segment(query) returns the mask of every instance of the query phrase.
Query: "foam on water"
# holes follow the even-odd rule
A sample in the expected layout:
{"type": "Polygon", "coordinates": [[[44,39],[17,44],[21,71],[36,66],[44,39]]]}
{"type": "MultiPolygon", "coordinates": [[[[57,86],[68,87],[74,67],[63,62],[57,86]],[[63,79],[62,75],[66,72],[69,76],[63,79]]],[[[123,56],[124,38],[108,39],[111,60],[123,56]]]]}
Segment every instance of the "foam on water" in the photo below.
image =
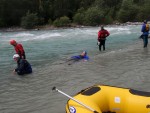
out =
{"type": "Polygon", "coordinates": [[[59,33],[44,33],[46,34],[41,34],[37,36],[27,38],[26,40],[26,38],[21,41],[23,41],[36,40],[41,40],[48,39],[52,39],[56,37],[57,37],[57,38],[61,36],[59,33]]]}
{"type": "Polygon", "coordinates": [[[12,36],[10,37],[18,37],[16,38],[23,37],[31,37],[35,35],[27,32],[23,32],[21,33],[15,34],[12,36]]]}
{"type": "Polygon", "coordinates": [[[22,41],[38,40],[50,39],[58,37],[62,36],[61,35],[60,33],[50,33],[52,32],[49,33],[44,31],[39,33],[35,32],[30,31],[32,32],[31,33],[27,32],[16,33],[14,32],[15,33],[10,33],[10,35],[3,34],[1,37],[2,39],[2,41],[7,42],[8,42],[8,41],[13,39],[21,42],[22,41]]]}

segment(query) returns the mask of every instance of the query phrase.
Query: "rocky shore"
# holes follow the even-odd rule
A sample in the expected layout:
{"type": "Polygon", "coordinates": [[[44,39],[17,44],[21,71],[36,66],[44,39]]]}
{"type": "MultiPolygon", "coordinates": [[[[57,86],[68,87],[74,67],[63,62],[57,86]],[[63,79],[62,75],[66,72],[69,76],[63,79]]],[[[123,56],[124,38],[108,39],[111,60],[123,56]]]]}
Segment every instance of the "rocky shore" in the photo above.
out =
{"type": "MultiPolygon", "coordinates": [[[[12,32],[21,31],[36,30],[49,30],[62,29],[66,29],[70,28],[68,29],[73,28],[83,28],[92,27],[90,26],[76,25],[72,24],[74,25],[72,25],[65,27],[55,27],[50,25],[38,26],[33,29],[25,29],[21,27],[14,27],[4,28],[0,28],[0,32],[12,32]]],[[[115,22],[117,23],[106,25],[107,26],[118,26],[133,25],[142,25],[142,22],[133,22],[119,23],[115,22]]],[[[100,25],[99,25],[97,26],[102,26],[100,25]]]]}

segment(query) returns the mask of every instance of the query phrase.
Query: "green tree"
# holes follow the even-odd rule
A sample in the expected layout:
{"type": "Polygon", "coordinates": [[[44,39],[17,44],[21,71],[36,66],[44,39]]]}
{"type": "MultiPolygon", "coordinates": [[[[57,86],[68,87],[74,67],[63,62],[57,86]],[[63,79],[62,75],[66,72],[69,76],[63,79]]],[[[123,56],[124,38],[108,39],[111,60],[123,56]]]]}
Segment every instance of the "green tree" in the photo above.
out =
{"type": "Polygon", "coordinates": [[[86,25],[92,25],[93,26],[98,25],[102,23],[104,18],[104,12],[103,11],[98,9],[99,8],[93,7],[91,8],[90,8],[85,12],[84,23],[86,25]]]}
{"type": "Polygon", "coordinates": [[[59,27],[69,26],[70,22],[71,22],[69,18],[66,16],[61,17],[60,19],[56,19],[53,23],[54,26],[59,27]]]}
{"type": "Polygon", "coordinates": [[[75,14],[73,18],[73,22],[77,24],[82,25],[84,24],[84,13],[79,13],[75,14]]]}
{"type": "Polygon", "coordinates": [[[80,0],[80,7],[84,7],[86,9],[91,8],[89,7],[93,7],[92,6],[95,1],[96,0],[80,0]]]}
{"type": "Polygon", "coordinates": [[[139,7],[139,13],[137,15],[137,19],[140,21],[146,20],[150,20],[150,14],[149,16],[150,12],[150,1],[146,1],[146,4],[143,5],[139,7]]]}
{"type": "Polygon", "coordinates": [[[46,23],[48,23],[49,18],[52,18],[53,16],[53,1],[51,0],[39,0],[39,6],[38,17],[43,18],[44,22],[43,24],[46,23]]]}
{"type": "Polygon", "coordinates": [[[49,19],[48,22],[49,25],[52,25],[53,21],[52,23],[52,19],[49,19]]]}
{"type": "Polygon", "coordinates": [[[94,1],[93,6],[97,7],[104,12],[104,15],[107,16],[107,15],[111,16],[112,19],[116,19],[117,14],[119,9],[120,9],[122,2],[122,0],[95,0],[95,3],[94,1]]]}
{"type": "Polygon", "coordinates": [[[30,29],[35,27],[38,23],[38,18],[36,13],[33,13],[27,12],[26,16],[22,17],[21,25],[23,28],[30,29]]]}
{"type": "Polygon", "coordinates": [[[118,14],[118,18],[121,22],[134,21],[135,21],[135,16],[136,18],[138,11],[138,9],[135,4],[134,6],[132,0],[124,0],[122,4],[122,6],[118,14]]]}
{"type": "Polygon", "coordinates": [[[54,19],[61,17],[65,15],[70,18],[72,18],[74,13],[77,9],[77,5],[78,6],[76,1],[79,1],[77,0],[54,0],[53,4],[53,8],[54,14],[53,12],[54,16],[54,19]]]}
{"type": "Polygon", "coordinates": [[[60,21],[59,17],[60,18],[66,16],[72,21],[78,24],[91,25],[95,25],[103,23],[110,23],[114,21],[120,20],[120,22],[135,21],[142,21],[146,19],[150,20],[150,16],[148,15],[150,12],[150,0],[0,0],[0,27],[3,27],[16,26],[20,25],[22,17],[26,17],[26,12],[30,11],[30,13],[35,14],[37,14],[38,20],[38,25],[48,24],[50,19],[51,19],[53,23],[55,20],[60,21]]]}
{"type": "Polygon", "coordinates": [[[4,27],[5,25],[3,24],[5,24],[3,20],[0,18],[0,27],[4,27]]]}
{"type": "Polygon", "coordinates": [[[107,24],[112,24],[113,22],[113,20],[111,16],[107,15],[106,17],[105,15],[104,23],[107,24]]]}
{"type": "Polygon", "coordinates": [[[78,9],[77,13],[75,14],[73,18],[73,22],[77,24],[81,25],[85,24],[84,23],[85,12],[84,14],[85,10],[82,6],[82,8],[78,9]]]}
{"type": "Polygon", "coordinates": [[[16,25],[20,25],[21,20],[22,16],[24,16],[29,9],[31,13],[32,12],[36,12],[37,10],[37,5],[38,7],[37,2],[39,0],[0,0],[0,17],[3,21],[5,26],[7,27],[16,25]]]}

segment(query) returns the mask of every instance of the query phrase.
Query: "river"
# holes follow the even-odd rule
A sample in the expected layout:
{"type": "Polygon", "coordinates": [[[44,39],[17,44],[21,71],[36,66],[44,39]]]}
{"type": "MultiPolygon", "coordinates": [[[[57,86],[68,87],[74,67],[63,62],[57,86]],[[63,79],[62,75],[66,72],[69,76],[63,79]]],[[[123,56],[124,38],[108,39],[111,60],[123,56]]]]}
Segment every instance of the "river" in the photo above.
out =
{"type": "Polygon", "coordinates": [[[97,44],[97,33],[100,27],[79,28],[68,29],[48,30],[32,30],[28,31],[8,32],[0,32],[0,99],[0,113],[65,113],[65,106],[67,102],[68,98],[57,92],[51,90],[53,86],[72,96],[76,93],[83,89],[92,85],[99,84],[111,85],[121,87],[133,88],[138,90],[145,91],[149,91],[150,81],[149,76],[150,70],[149,66],[150,62],[150,53],[149,44],[147,48],[143,48],[142,40],[138,38],[141,34],[140,30],[142,26],[138,25],[128,25],[126,26],[107,26],[106,29],[110,32],[110,36],[106,39],[106,51],[99,52],[97,44]],[[29,75],[23,76],[14,75],[12,72],[16,65],[12,57],[15,52],[13,47],[9,43],[10,39],[14,39],[18,42],[23,44],[26,54],[27,59],[31,64],[33,69],[33,73],[29,75]],[[85,62],[77,62],[69,66],[66,60],[72,56],[80,54],[84,50],[86,50],[90,59],[89,61],[85,62]]]}

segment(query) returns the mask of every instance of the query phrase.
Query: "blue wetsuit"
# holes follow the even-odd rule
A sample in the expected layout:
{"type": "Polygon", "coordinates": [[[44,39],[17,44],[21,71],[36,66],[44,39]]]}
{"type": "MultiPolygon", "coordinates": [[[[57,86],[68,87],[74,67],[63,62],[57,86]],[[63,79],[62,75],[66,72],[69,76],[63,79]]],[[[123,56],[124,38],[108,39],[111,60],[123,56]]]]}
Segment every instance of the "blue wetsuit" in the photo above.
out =
{"type": "Polygon", "coordinates": [[[85,56],[78,55],[76,56],[72,56],[71,59],[77,61],[82,59],[85,60],[89,60],[89,58],[86,54],[85,56]]]}
{"type": "Polygon", "coordinates": [[[141,35],[142,40],[143,38],[144,48],[147,47],[148,41],[148,39],[149,31],[146,31],[146,24],[145,22],[142,26],[141,32],[143,32],[142,37],[141,35]]]}

